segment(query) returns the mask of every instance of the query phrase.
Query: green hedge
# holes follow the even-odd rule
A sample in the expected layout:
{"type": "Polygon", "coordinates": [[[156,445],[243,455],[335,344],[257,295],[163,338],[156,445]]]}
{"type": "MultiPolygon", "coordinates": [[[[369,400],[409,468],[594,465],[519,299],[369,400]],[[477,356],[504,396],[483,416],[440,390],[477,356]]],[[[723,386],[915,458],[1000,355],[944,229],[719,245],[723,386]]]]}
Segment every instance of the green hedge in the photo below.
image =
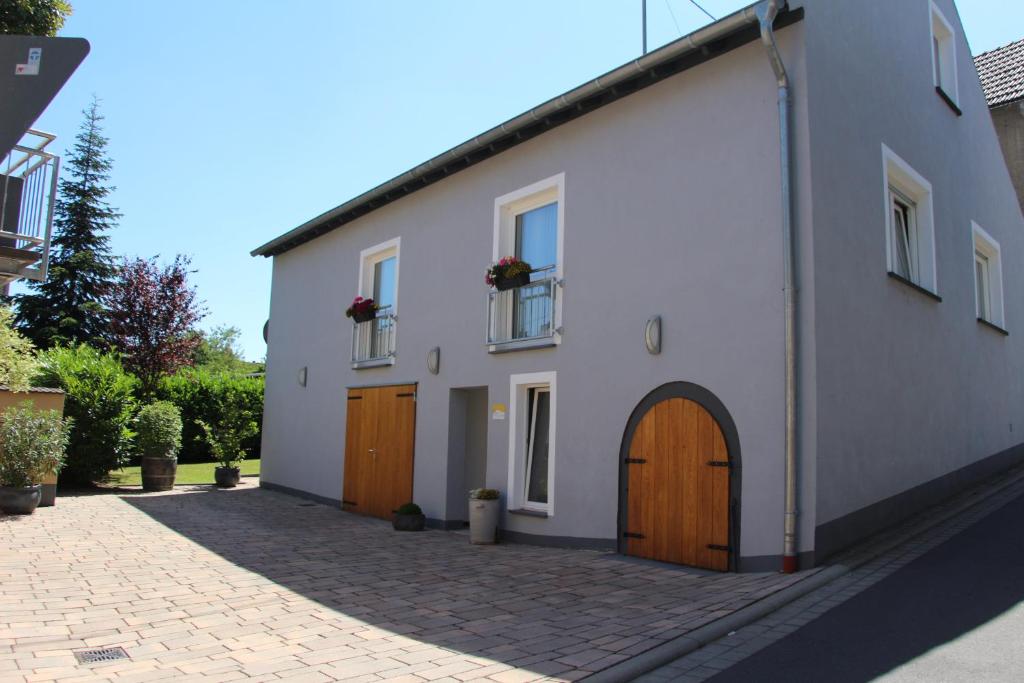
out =
{"type": "Polygon", "coordinates": [[[82,485],[103,480],[110,472],[127,464],[132,443],[131,425],[137,405],[135,398],[137,379],[125,371],[115,354],[103,354],[88,346],[83,345],[72,348],[54,348],[40,353],[41,368],[35,383],[40,386],[63,389],[66,394],[64,414],[74,420],[65,464],[60,473],[60,482],[82,485]]]}
{"type": "Polygon", "coordinates": [[[213,456],[197,419],[212,425],[223,420],[226,406],[235,405],[241,410],[250,412],[256,419],[260,431],[254,436],[247,439],[242,445],[250,458],[259,458],[262,423],[264,383],[262,378],[256,378],[225,374],[217,374],[201,369],[186,369],[173,376],[162,378],[156,392],[156,398],[173,403],[181,412],[183,427],[182,449],[178,459],[183,462],[195,462],[211,460],[213,456]]]}

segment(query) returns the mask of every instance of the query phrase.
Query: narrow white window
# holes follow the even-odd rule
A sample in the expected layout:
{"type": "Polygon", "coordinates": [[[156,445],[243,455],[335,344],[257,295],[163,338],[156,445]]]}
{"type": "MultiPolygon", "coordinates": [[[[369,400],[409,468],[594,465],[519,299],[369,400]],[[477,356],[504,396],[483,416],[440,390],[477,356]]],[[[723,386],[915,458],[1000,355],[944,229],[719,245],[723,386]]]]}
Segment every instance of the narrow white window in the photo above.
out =
{"type": "Polygon", "coordinates": [[[931,1],[930,5],[931,15],[931,23],[933,78],[935,87],[950,100],[950,104],[957,105],[959,101],[956,61],[956,36],[951,24],[946,19],[935,3],[931,1]]]}
{"type": "Polygon", "coordinates": [[[883,170],[885,207],[885,233],[888,272],[898,278],[934,294],[937,290],[934,228],[932,206],[932,193],[930,183],[887,147],[883,145],[883,170]]]}
{"type": "Polygon", "coordinates": [[[1002,275],[1001,253],[1000,244],[980,226],[976,223],[972,223],[974,266],[975,302],[977,319],[1005,329],[1002,275]]]}
{"type": "Polygon", "coordinates": [[[515,375],[510,378],[509,433],[509,479],[507,501],[509,510],[551,516],[554,512],[555,439],[556,413],[556,372],[543,372],[515,375]]]}
{"type": "Polygon", "coordinates": [[[372,299],[376,307],[375,315],[367,320],[355,321],[353,327],[352,360],[353,367],[367,367],[394,363],[396,348],[398,286],[400,251],[400,237],[363,250],[360,255],[360,262],[358,296],[364,299],[372,299]]]}
{"type": "Polygon", "coordinates": [[[561,301],[559,296],[562,279],[562,254],[564,219],[564,174],[560,174],[497,198],[495,202],[494,231],[492,263],[515,259],[529,265],[529,273],[516,282],[496,284],[489,292],[488,319],[488,342],[491,352],[556,344],[560,342],[561,301]]]}

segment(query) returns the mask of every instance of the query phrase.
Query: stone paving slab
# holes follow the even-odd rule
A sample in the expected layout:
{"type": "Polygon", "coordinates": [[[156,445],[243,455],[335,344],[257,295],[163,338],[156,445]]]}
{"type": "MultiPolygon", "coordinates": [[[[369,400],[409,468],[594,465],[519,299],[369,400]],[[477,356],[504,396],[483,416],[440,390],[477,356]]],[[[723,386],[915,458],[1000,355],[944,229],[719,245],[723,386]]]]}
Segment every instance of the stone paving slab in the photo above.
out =
{"type": "Polygon", "coordinates": [[[431,681],[573,681],[614,665],[771,595],[814,573],[718,574],[622,558],[612,553],[519,545],[471,546],[463,534],[438,531],[395,533],[389,524],[262,489],[251,478],[232,491],[194,485],[163,494],[109,493],[68,496],[28,517],[0,517],[0,681],[152,680],[431,681]],[[75,650],[122,646],[131,659],[87,665],[76,664],[75,650]]]}

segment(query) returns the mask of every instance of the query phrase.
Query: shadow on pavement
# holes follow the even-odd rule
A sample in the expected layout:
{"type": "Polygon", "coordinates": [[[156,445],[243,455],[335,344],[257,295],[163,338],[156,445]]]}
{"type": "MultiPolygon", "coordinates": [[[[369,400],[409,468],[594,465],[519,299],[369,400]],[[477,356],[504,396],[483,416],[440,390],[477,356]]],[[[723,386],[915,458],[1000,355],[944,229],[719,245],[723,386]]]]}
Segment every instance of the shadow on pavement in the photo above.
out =
{"type": "Polygon", "coordinates": [[[562,674],[574,678],[612,665],[709,622],[785,586],[797,579],[778,575],[695,574],[666,568],[612,561],[607,553],[561,550],[522,545],[471,546],[464,535],[435,531],[407,533],[391,531],[390,524],[266,490],[252,488],[224,491],[212,489],[166,495],[123,497],[126,502],[160,523],[231,562],[335,611],[395,634],[546,675],[562,674]]]}

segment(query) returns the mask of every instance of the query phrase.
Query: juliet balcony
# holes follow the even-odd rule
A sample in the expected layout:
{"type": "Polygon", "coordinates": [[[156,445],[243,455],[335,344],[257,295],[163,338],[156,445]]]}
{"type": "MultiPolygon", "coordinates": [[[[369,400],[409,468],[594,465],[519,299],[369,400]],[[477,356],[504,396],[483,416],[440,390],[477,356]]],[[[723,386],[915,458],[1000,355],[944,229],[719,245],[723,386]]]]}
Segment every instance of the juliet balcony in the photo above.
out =
{"type": "Polygon", "coordinates": [[[378,310],[375,318],[360,322],[353,322],[352,349],[351,361],[353,368],[360,368],[390,365],[394,364],[397,316],[393,314],[393,307],[385,306],[378,310]]]}
{"type": "Polygon", "coordinates": [[[59,157],[44,150],[56,139],[53,135],[30,129],[21,141],[0,162],[0,286],[22,278],[44,281],[47,272],[50,242],[59,170],[59,157]]]}
{"type": "Polygon", "coordinates": [[[490,290],[488,297],[488,322],[487,343],[492,353],[554,345],[561,330],[556,324],[557,298],[563,282],[556,277],[554,267],[532,271],[530,281],[526,284],[504,290],[490,290]]]}

